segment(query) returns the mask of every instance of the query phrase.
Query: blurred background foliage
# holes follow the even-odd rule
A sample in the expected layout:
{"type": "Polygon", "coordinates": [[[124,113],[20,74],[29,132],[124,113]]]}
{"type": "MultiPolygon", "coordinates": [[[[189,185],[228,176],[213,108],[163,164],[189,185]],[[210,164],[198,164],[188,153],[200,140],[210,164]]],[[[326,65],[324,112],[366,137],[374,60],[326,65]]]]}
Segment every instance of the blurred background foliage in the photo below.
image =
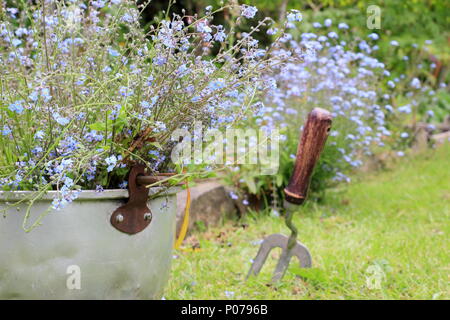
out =
{"type": "MultiPolygon", "coordinates": [[[[366,26],[367,15],[366,10],[371,5],[378,5],[381,9],[381,28],[379,32],[397,40],[401,43],[408,44],[428,39],[433,39],[433,44],[430,48],[431,52],[448,61],[450,54],[450,49],[448,44],[450,35],[450,1],[444,0],[410,0],[406,1],[400,0],[231,0],[231,2],[256,6],[259,10],[258,17],[269,16],[279,20],[290,9],[297,9],[302,11],[305,22],[303,26],[306,30],[311,27],[311,23],[315,21],[322,21],[327,18],[331,18],[334,22],[344,22],[351,26],[353,32],[366,34],[370,31],[366,26]]],[[[216,8],[227,2],[222,0],[177,0],[172,7],[173,12],[180,12],[184,8],[187,14],[193,14],[204,11],[204,8],[210,5],[216,8]]],[[[167,8],[169,0],[152,0],[145,12],[146,22],[151,22],[155,16],[167,8]]],[[[227,22],[226,13],[223,22],[227,22]]],[[[380,49],[380,54],[385,53],[380,49]]]]}
{"type": "MultiPolygon", "coordinates": [[[[301,33],[310,32],[326,35],[326,29],[313,27],[313,23],[318,22],[323,25],[326,19],[331,19],[334,27],[341,23],[347,24],[350,28],[344,32],[340,32],[339,40],[343,40],[351,46],[361,41],[369,41],[368,35],[375,32],[379,37],[377,44],[379,48],[370,54],[386,65],[386,69],[391,71],[391,78],[402,79],[391,94],[398,105],[410,103],[412,98],[408,94],[408,83],[416,77],[438,92],[432,103],[427,95],[416,97],[419,103],[418,111],[423,117],[430,108],[435,115],[434,120],[441,123],[450,111],[450,94],[445,90],[439,90],[439,83],[449,82],[448,66],[450,62],[450,1],[446,0],[289,0],[176,0],[171,7],[171,12],[181,14],[183,9],[187,15],[204,13],[207,6],[212,6],[214,10],[228,3],[253,5],[258,8],[257,18],[270,17],[276,21],[281,21],[289,9],[296,9],[302,11],[303,19],[297,30],[290,30],[294,37],[298,39],[301,33]],[[373,4],[381,8],[381,29],[371,29],[367,28],[367,8],[373,4]],[[400,44],[394,47],[391,43],[394,39],[400,44]]],[[[240,175],[233,177],[244,180],[244,184],[232,180],[232,184],[238,185],[250,194],[270,196],[274,188],[280,191],[289,178],[295,160],[290,156],[295,153],[297,145],[297,131],[284,133],[288,138],[280,160],[280,170],[276,177],[255,177],[251,175],[252,170],[242,170],[240,175]]],[[[346,171],[346,163],[335,161],[341,156],[337,148],[347,142],[336,139],[337,145],[327,144],[313,177],[311,189],[318,198],[322,198],[324,192],[332,181],[337,171],[346,171]]],[[[238,38],[240,30],[248,30],[252,23],[244,20],[238,25],[231,25],[232,16],[240,13],[225,10],[215,17],[214,24],[224,24],[227,29],[234,28],[238,38]]],[[[152,0],[144,12],[145,23],[149,25],[155,22],[155,17],[162,16],[162,11],[167,9],[169,0],[152,0]]],[[[395,119],[388,119],[387,127],[397,136],[415,121],[415,117],[401,124],[395,119]]],[[[273,36],[260,32],[257,38],[262,44],[268,44],[273,40],[273,36]]],[[[405,146],[397,146],[395,142],[389,143],[397,148],[409,147],[414,139],[403,139],[405,146]]],[[[381,84],[384,89],[388,89],[385,84],[381,84]]]]}
{"type": "MultiPolygon", "coordinates": [[[[304,19],[297,32],[318,32],[313,26],[314,21],[323,24],[326,19],[331,19],[336,27],[338,23],[345,23],[350,26],[346,37],[340,39],[352,43],[355,39],[367,40],[367,35],[373,32],[378,34],[380,39],[377,43],[380,48],[371,55],[386,64],[387,69],[391,71],[392,75],[410,78],[415,76],[437,88],[441,82],[449,82],[450,46],[450,1],[446,0],[290,0],[176,0],[171,2],[166,0],[152,0],[144,11],[145,24],[149,25],[155,22],[155,17],[162,17],[163,11],[171,4],[171,12],[181,13],[183,8],[188,15],[204,13],[206,7],[211,5],[215,9],[228,3],[255,5],[258,9],[257,18],[262,18],[268,16],[279,21],[291,9],[301,10],[304,19]],[[367,8],[371,5],[378,5],[381,10],[381,28],[371,30],[367,28],[367,8]],[[397,41],[400,45],[395,48],[389,43],[393,40],[397,41]],[[431,70],[424,65],[437,65],[431,70]],[[417,68],[423,64],[424,68],[417,68]]],[[[225,11],[215,16],[214,24],[223,24],[229,28],[233,16],[240,13],[225,11]]],[[[261,43],[268,44],[274,39],[262,31],[256,37],[261,43]]],[[[238,26],[231,25],[236,31],[239,38],[239,29],[248,30],[249,26],[245,20],[238,26]]],[[[142,3],[148,0],[137,0],[142,3]]]]}

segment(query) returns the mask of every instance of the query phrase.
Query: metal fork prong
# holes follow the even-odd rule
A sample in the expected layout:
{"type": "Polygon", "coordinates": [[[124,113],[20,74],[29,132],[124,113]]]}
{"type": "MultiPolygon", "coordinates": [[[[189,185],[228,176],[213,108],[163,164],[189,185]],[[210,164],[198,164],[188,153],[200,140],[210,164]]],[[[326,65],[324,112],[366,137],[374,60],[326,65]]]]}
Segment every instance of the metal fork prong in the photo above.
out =
{"type": "Polygon", "coordinates": [[[274,274],[273,272],[272,282],[276,282],[281,279],[284,275],[288,267],[291,257],[292,257],[291,250],[288,250],[286,245],[286,247],[284,247],[279,260],[275,269],[274,274]]]}
{"type": "Polygon", "coordinates": [[[250,275],[258,275],[261,270],[271,250],[277,247],[285,248],[288,240],[286,236],[279,234],[272,234],[265,238],[263,241],[248,273],[246,279],[248,279],[250,275]]]}
{"type": "Polygon", "coordinates": [[[301,268],[311,268],[312,266],[312,260],[310,252],[306,246],[298,241],[297,241],[296,245],[291,249],[291,257],[295,256],[298,258],[300,265],[301,268]]]}
{"type": "Polygon", "coordinates": [[[283,250],[280,258],[278,262],[275,270],[273,274],[272,281],[276,282],[282,278],[286,272],[288,268],[290,261],[293,256],[297,257],[301,268],[310,268],[312,265],[312,261],[310,253],[306,246],[301,243],[297,241],[293,248],[289,250],[286,246],[283,250]]]}
{"type": "Polygon", "coordinates": [[[246,279],[247,279],[252,275],[258,275],[262,268],[271,250],[278,247],[282,248],[282,252],[272,277],[272,282],[276,282],[282,278],[287,270],[289,263],[293,256],[297,257],[301,268],[310,268],[312,265],[312,261],[310,253],[307,247],[298,241],[297,241],[292,249],[287,249],[289,238],[281,234],[273,234],[264,239],[248,273],[246,279]]]}

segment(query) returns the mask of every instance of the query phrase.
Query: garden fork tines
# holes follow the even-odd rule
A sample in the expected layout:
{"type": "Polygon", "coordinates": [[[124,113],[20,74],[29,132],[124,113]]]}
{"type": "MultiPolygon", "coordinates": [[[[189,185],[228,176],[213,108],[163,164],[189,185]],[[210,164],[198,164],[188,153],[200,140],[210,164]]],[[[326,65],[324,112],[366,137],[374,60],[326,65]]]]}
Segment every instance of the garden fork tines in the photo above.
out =
{"type": "Polygon", "coordinates": [[[311,256],[309,251],[306,246],[296,240],[298,232],[292,221],[292,216],[298,206],[303,203],[306,197],[311,177],[313,170],[322,150],[331,127],[331,114],[326,110],[319,108],[314,108],[309,114],[301,137],[296,156],[295,166],[288,186],[284,189],[285,199],[285,206],[286,212],[285,219],[286,225],[291,231],[290,237],[279,234],[274,234],[270,235],[264,239],[248,273],[247,278],[251,275],[257,275],[260,271],[266,260],[271,250],[278,247],[282,249],[281,255],[273,274],[272,281],[277,281],[281,279],[287,270],[290,260],[294,256],[299,259],[301,268],[309,268],[312,264],[311,256]]]}

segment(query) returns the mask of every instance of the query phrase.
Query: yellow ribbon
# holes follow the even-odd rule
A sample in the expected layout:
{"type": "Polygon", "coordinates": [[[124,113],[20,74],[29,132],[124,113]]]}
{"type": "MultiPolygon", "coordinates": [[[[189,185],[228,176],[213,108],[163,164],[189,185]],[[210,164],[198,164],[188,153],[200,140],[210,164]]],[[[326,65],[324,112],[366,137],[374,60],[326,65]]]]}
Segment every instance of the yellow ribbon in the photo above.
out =
{"type": "Polygon", "coordinates": [[[183,221],[178,237],[175,242],[174,247],[175,249],[179,249],[185,238],[188,229],[189,221],[190,206],[191,202],[190,191],[187,180],[186,182],[187,192],[187,196],[185,210],[183,221]]]}

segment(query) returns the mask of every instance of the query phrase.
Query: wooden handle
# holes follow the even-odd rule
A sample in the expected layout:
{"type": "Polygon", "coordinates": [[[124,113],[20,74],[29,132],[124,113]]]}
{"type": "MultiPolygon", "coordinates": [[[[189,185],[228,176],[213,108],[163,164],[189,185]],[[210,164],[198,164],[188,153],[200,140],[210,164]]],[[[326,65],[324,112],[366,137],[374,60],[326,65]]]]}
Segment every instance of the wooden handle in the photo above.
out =
{"type": "Polygon", "coordinates": [[[136,178],[136,181],[137,185],[145,185],[143,186],[154,184],[166,179],[168,179],[168,176],[155,176],[141,175],[136,178]]]}
{"type": "Polygon", "coordinates": [[[297,151],[294,169],[288,185],[284,190],[286,201],[296,204],[301,204],[305,200],[309,186],[312,173],[325,143],[331,127],[332,119],[330,112],[320,108],[314,108],[309,114],[303,130],[297,151]]]}

